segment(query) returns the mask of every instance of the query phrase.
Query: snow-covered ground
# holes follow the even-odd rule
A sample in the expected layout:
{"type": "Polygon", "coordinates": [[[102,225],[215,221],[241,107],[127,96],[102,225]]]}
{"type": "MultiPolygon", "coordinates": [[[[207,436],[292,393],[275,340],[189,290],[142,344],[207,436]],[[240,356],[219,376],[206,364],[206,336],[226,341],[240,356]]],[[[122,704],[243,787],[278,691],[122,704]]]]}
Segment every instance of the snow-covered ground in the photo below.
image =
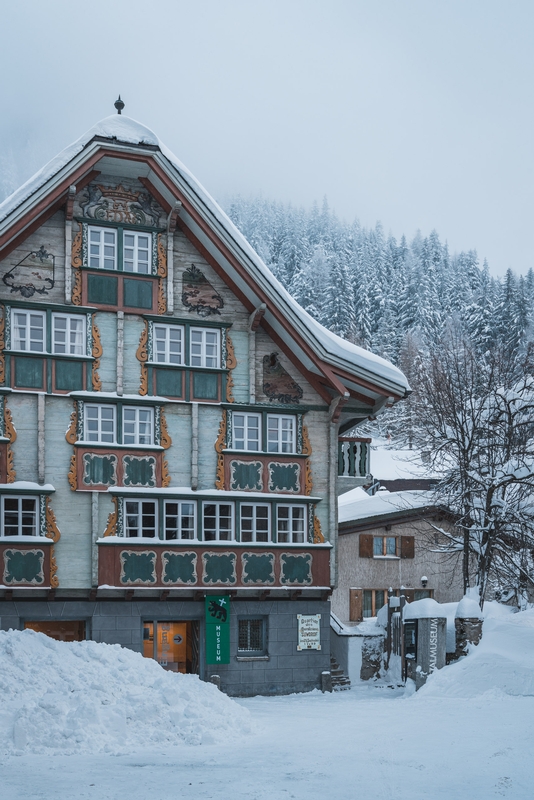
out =
{"type": "MultiPolygon", "coordinates": [[[[468,657],[432,676],[417,696],[401,688],[362,684],[347,692],[331,695],[313,694],[241,700],[238,705],[224,697],[225,711],[234,722],[222,738],[221,702],[214,701],[213,724],[216,735],[195,746],[193,737],[174,745],[165,740],[168,715],[152,722],[158,741],[128,741],[121,754],[83,752],[72,755],[30,754],[0,756],[0,795],[3,800],[55,800],[59,797],[101,800],[175,800],[179,798],[226,800],[344,799],[409,800],[485,800],[502,797],[529,800],[533,797],[534,685],[534,611],[487,618],[482,642],[468,657]]],[[[58,750],[58,731],[50,728],[50,751],[58,750]]],[[[203,712],[197,718],[199,726],[206,724],[203,712]]],[[[180,676],[173,675],[174,682],[182,683],[180,676]]]]}

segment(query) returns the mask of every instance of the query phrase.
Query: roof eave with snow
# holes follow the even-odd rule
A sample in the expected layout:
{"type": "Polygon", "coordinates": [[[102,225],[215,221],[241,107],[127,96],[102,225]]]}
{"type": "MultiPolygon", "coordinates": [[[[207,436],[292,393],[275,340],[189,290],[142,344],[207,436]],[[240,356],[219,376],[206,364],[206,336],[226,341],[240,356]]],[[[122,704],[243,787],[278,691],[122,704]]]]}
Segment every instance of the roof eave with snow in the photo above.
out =
{"type": "Polygon", "coordinates": [[[151,176],[156,189],[171,207],[178,198],[183,202],[179,220],[201,244],[208,255],[223,268],[225,274],[248,302],[252,311],[265,301],[267,308],[261,324],[289,347],[308,372],[317,376],[317,380],[328,386],[329,394],[323,398],[343,396],[349,418],[359,404],[361,417],[380,411],[382,407],[406,396],[411,391],[403,373],[389,362],[329,332],[302,309],[277,280],[217,203],[187,169],[159,140],[149,129],[126,117],[114,115],[103,120],[62,152],[0,205],[0,258],[4,257],[1,251],[9,248],[13,226],[18,225],[17,238],[25,232],[37,210],[44,215],[47,198],[60,190],[64,195],[75,177],[91,171],[102,157],[116,154],[138,156],[142,152],[149,158],[155,172],[151,176]],[[24,225],[20,225],[26,216],[29,221],[24,225]]]}

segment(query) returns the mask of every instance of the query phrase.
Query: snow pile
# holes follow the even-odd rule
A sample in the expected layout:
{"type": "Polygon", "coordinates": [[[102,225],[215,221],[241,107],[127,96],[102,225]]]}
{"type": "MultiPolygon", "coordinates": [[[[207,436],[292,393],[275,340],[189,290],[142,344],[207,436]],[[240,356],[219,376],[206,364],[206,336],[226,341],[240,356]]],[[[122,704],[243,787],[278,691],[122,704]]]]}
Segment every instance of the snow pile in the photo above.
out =
{"type": "Polygon", "coordinates": [[[521,696],[534,696],[534,609],[514,614],[508,613],[504,616],[485,616],[482,639],[478,646],[472,648],[468,656],[432,674],[425,685],[418,693],[417,697],[451,697],[466,698],[487,695],[500,697],[504,695],[521,696]]]}
{"type": "Polygon", "coordinates": [[[61,754],[106,752],[120,754],[149,745],[212,744],[231,741],[252,732],[249,712],[222,693],[212,684],[201,682],[197,676],[172,673],[164,670],[153,660],[117,645],[108,645],[89,641],[69,643],[58,642],[42,634],[28,631],[0,632],[0,752],[61,754]]]}

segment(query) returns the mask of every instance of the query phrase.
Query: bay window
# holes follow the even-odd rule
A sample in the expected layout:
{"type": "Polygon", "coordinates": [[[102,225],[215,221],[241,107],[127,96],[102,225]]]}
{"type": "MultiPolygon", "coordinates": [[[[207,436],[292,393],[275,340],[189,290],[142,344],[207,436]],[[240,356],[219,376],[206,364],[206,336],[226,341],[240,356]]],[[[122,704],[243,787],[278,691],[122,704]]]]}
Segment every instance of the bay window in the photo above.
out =
{"type": "Polygon", "coordinates": [[[123,267],[124,271],[142,274],[149,274],[151,270],[151,234],[138,232],[124,231],[123,238],[123,267]]]}
{"type": "Polygon", "coordinates": [[[240,504],[240,530],[242,542],[268,542],[270,538],[270,506],[265,504],[240,504]]]}
{"type": "Polygon", "coordinates": [[[155,362],[159,363],[175,365],[184,365],[184,360],[183,346],[184,342],[184,330],[183,326],[154,324],[153,329],[153,357],[155,362]]]}
{"type": "Polygon", "coordinates": [[[305,543],[305,528],[305,507],[296,505],[285,505],[281,504],[277,506],[277,541],[280,543],[305,543]]]}
{"type": "Polygon", "coordinates": [[[250,413],[233,413],[232,418],[232,426],[233,436],[232,447],[235,449],[258,452],[261,448],[261,415],[250,413]]]}
{"type": "Polygon", "coordinates": [[[38,503],[37,498],[33,497],[2,496],[1,501],[1,536],[6,537],[29,536],[36,536],[38,529],[38,503]]]}
{"type": "Polygon", "coordinates": [[[77,355],[86,355],[85,330],[85,318],[80,315],[76,315],[52,313],[52,351],[54,354],[77,355]]]}
{"type": "Polygon", "coordinates": [[[227,541],[234,539],[233,507],[233,503],[208,503],[203,503],[203,524],[204,538],[207,542],[216,540],[227,541]]]}
{"type": "Polygon", "coordinates": [[[36,311],[13,309],[12,314],[12,349],[25,352],[42,353],[46,352],[46,316],[44,311],[36,311]]]}
{"type": "Polygon", "coordinates": [[[84,408],[85,414],[85,423],[84,440],[88,442],[107,443],[115,443],[116,439],[116,406],[108,405],[86,404],[84,408]]]}
{"type": "Polygon", "coordinates": [[[167,540],[192,539],[196,539],[195,528],[195,517],[196,503],[184,501],[166,501],[164,505],[165,511],[165,531],[164,538],[167,540]]]}
{"type": "Polygon", "coordinates": [[[125,537],[139,537],[156,538],[157,534],[157,503],[152,500],[129,500],[125,500],[125,537]]]}
{"type": "Polygon", "coordinates": [[[202,328],[196,328],[192,327],[190,330],[190,366],[206,368],[220,368],[220,332],[218,329],[202,328]]]}
{"type": "Polygon", "coordinates": [[[153,445],[153,440],[154,417],[152,408],[134,407],[124,406],[122,410],[122,444],[145,445],[153,445]]]}
{"type": "Polygon", "coordinates": [[[88,263],[91,268],[115,270],[117,267],[117,230],[109,228],[99,228],[90,226],[88,231],[89,235],[89,259],[88,263]]]}
{"type": "Polygon", "coordinates": [[[267,417],[267,451],[270,453],[295,453],[295,438],[296,428],[294,416],[269,414],[267,417]]]}

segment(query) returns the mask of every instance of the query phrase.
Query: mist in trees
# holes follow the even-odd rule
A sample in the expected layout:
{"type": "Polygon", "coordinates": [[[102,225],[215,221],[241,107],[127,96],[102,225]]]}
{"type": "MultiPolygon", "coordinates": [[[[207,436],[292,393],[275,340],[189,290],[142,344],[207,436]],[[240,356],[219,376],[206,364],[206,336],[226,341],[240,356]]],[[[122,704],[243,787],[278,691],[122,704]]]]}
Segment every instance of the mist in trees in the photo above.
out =
{"type": "Polygon", "coordinates": [[[307,211],[260,198],[250,200],[236,199],[230,205],[229,214],[276,276],[310,314],[333,332],[389,359],[402,369],[414,391],[411,396],[380,417],[376,425],[387,427],[397,442],[421,454],[439,480],[435,497],[454,521],[453,533],[443,530],[446,551],[459,553],[463,566],[464,587],[477,586],[482,606],[488,592],[534,593],[534,270],[519,278],[509,269],[503,279],[491,277],[487,263],[480,265],[475,250],[452,255],[435,230],[425,238],[418,232],[411,241],[386,237],[379,222],[372,230],[339,221],[325,202],[307,211]]]}
{"type": "Polygon", "coordinates": [[[357,220],[352,223],[343,222],[330,210],[327,201],[306,210],[259,198],[245,199],[237,197],[228,204],[228,213],[274,274],[307,311],[330,330],[400,365],[401,354],[415,340],[427,350],[437,343],[452,319],[461,319],[478,353],[502,342],[518,349],[532,327],[534,308],[534,270],[519,278],[510,269],[503,279],[491,277],[487,263],[480,265],[475,250],[451,255],[435,230],[425,237],[418,233],[410,240],[386,236],[380,223],[369,229],[361,227],[357,220]]]}

